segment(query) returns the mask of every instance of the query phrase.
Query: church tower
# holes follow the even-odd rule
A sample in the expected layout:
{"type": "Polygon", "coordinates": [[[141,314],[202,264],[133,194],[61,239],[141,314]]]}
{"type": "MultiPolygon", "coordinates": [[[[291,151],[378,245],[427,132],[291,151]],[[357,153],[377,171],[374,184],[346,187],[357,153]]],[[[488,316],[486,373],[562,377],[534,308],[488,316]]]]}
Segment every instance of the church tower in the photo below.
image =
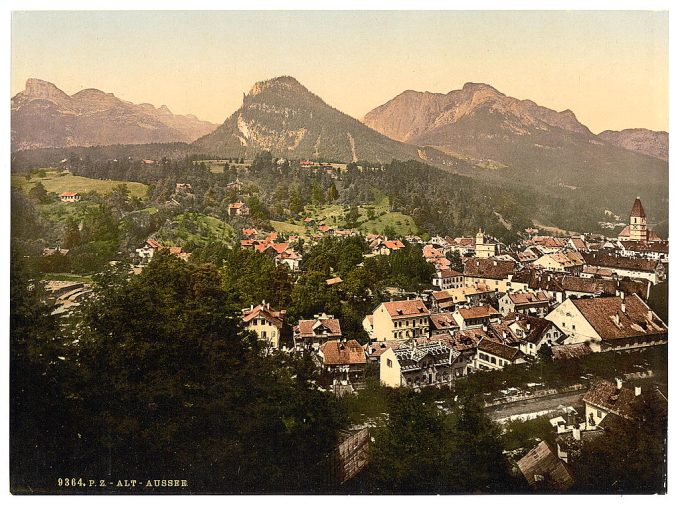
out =
{"type": "Polygon", "coordinates": [[[638,196],[635,201],[632,209],[630,215],[629,232],[630,240],[635,241],[648,240],[648,235],[646,215],[639,196],[638,196]]]}

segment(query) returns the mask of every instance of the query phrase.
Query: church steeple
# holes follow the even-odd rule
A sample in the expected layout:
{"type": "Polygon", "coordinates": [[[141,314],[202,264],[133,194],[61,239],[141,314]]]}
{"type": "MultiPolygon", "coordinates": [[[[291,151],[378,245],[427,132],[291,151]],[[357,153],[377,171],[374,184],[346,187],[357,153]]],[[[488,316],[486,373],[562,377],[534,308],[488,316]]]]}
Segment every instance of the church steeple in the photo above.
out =
{"type": "Polygon", "coordinates": [[[637,196],[630,214],[629,232],[630,239],[634,241],[646,241],[648,238],[646,215],[639,196],[637,196]]]}

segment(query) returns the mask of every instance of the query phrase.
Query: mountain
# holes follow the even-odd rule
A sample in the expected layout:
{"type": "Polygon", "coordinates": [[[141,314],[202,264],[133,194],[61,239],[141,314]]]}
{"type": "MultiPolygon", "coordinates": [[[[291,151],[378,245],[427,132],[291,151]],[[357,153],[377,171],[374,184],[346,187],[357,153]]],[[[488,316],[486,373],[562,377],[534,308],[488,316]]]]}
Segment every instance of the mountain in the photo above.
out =
{"type": "Polygon", "coordinates": [[[361,160],[388,162],[394,159],[419,159],[418,148],[391,139],[371,129],[355,119],[331,107],[292,77],[283,76],[255,84],[244,98],[242,106],[213,132],[197,140],[193,146],[198,152],[220,155],[252,156],[261,150],[268,150],[277,156],[321,159],[347,162],[361,160]]]}
{"type": "Polygon", "coordinates": [[[213,130],[217,125],[197,119],[194,115],[175,115],[165,106],[157,108],[150,104],[135,104],[119,99],[112,94],[93,89],[86,89],[70,96],[51,83],[30,77],[24,90],[11,99],[11,142],[13,151],[37,148],[173,142],[177,141],[190,142],[213,130]]]}
{"type": "Polygon", "coordinates": [[[473,163],[473,170],[466,173],[479,178],[540,188],[541,192],[558,196],[586,197],[624,213],[631,196],[641,195],[645,200],[659,203],[658,212],[662,217],[667,210],[668,182],[668,164],[658,158],[621,148],[596,136],[569,110],[558,112],[529,101],[506,96],[488,84],[466,83],[463,88],[445,94],[424,92],[406,91],[366,114],[362,121],[368,126],[396,140],[420,146],[432,147],[447,154],[473,163]]]}
{"type": "Polygon", "coordinates": [[[662,131],[654,131],[639,128],[637,129],[627,129],[620,131],[607,130],[598,134],[598,138],[611,144],[630,150],[668,161],[669,139],[668,132],[662,131]]]}

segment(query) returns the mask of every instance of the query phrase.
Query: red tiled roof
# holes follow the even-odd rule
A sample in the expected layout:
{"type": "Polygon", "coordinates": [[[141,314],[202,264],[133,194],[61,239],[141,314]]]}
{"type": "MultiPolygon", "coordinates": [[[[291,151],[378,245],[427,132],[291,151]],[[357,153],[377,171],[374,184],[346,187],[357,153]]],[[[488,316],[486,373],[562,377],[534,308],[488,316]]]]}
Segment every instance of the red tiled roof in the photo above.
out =
{"type": "Polygon", "coordinates": [[[615,297],[606,297],[571,300],[575,306],[603,340],[622,339],[658,335],[667,335],[668,330],[666,326],[636,294],[625,298],[615,297]],[[625,306],[625,311],[621,306],[625,306]]]}
{"type": "Polygon", "coordinates": [[[550,297],[542,291],[540,291],[536,293],[508,293],[508,296],[512,302],[516,305],[527,305],[539,303],[547,303],[550,301],[550,297]]]}
{"type": "Polygon", "coordinates": [[[295,331],[298,334],[303,338],[313,338],[319,336],[324,336],[341,337],[341,328],[339,320],[334,318],[319,318],[315,319],[298,321],[295,331]]]}
{"type": "Polygon", "coordinates": [[[366,357],[363,347],[357,341],[352,339],[345,342],[334,340],[328,341],[321,345],[319,350],[323,358],[324,365],[360,365],[366,363],[366,357]]]}
{"type": "Polygon", "coordinates": [[[453,327],[458,327],[454,319],[453,318],[453,314],[449,312],[440,312],[442,313],[431,314],[430,317],[435,329],[445,329],[453,327]]]}
{"type": "Polygon", "coordinates": [[[498,311],[489,305],[483,305],[475,307],[467,308],[459,308],[458,311],[464,320],[501,315],[498,311]]]}
{"type": "Polygon", "coordinates": [[[437,276],[442,278],[459,277],[463,277],[463,274],[453,269],[441,269],[437,274],[437,276]]]}
{"type": "Polygon", "coordinates": [[[391,318],[415,317],[426,316],[430,314],[424,303],[419,298],[414,300],[409,300],[385,302],[382,305],[384,306],[391,318]]]}
{"type": "Polygon", "coordinates": [[[405,247],[403,243],[399,240],[395,240],[393,241],[388,240],[383,242],[384,246],[391,250],[398,250],[405,247]]]}
{"type": "Polygon", "coordinates": [[[242,309],[242,318],[245,323],[249,323],[253,319],[260,317],[264,318],[273,325],[280,329],[283,325],[283,317],[287,311],[283,310],[279,311],[270,307],[269,304],[261,304],[251,308],[242,309]]]}
{"type": "Polygon", "coordinates": [[[80,193],[74,192],[67,191],[63,192],[58,196],[63,197],[70,197],[78,195],[80,193]]]}

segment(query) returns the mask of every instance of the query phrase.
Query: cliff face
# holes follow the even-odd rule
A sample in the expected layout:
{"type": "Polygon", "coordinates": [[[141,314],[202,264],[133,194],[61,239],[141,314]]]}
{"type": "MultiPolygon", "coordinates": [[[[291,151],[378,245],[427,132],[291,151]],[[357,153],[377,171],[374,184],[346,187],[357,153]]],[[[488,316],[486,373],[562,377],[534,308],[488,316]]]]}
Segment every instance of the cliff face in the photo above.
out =
{"type": "Polygon", "coordinates": [[[662,131],[653,131],[646,129],[626,129],[621,131],[616,131],[608,130],[598,134],[599,138],[611,144],[633,151],[648,155],[668,162],[669,138],[668,132],[662,131]]]}
{"type": "Polygon", "coordinates": [[[55,147],[124,144],[139,144],[157,142],[192,141],[214,129],[217,125],[202,121],[191,115],[173,115],[165,105],[157,108],[149,104],[135,104],[119,99],[112,94],[93,89],[87,89],[70,96],[51,83],[33,78],[27,80],[25,90],[13,97],[11,103],[11,130],[12,150],[55,147]]]}

